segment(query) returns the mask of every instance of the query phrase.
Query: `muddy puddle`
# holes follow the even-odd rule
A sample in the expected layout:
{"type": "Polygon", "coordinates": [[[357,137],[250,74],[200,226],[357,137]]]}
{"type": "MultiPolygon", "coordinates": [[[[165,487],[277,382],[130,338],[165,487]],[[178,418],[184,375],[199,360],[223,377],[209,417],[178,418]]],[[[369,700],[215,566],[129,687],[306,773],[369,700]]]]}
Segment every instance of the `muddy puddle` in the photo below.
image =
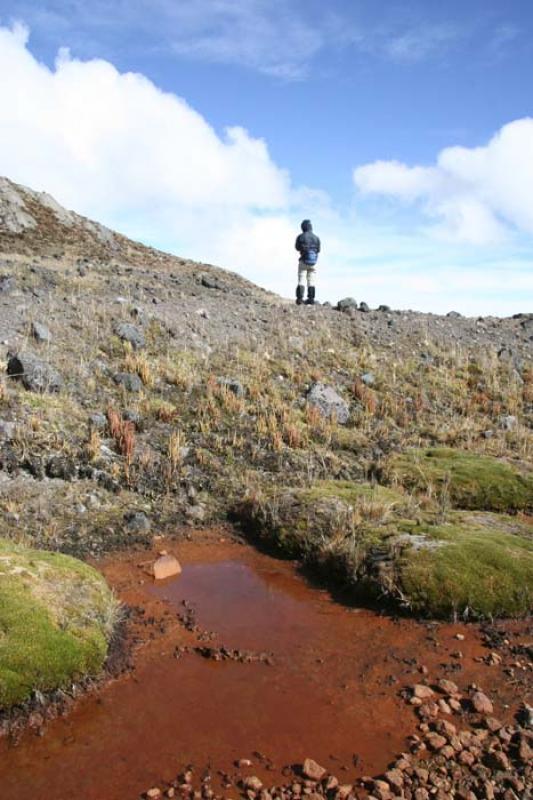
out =
{"type": "MultiPolygon", "coordinates": [[[[101,567],[124,601],[145,608],[144,622],[136,631],[135,672],[80,700],[69,716],[50,723],[42,737],[27,733],[17,747],[0,746],[0,783],[2,800],[71,800],[134,800],[152,785],[172,780],[185,765],[192,764],[199,773],[211,769],[215,784],[220,771],[235,774],[235,760],[251,759],[252,772],[272,783],[283,780],[283,767],[311,756],[338,775],[350,777],[379,773],[405,746],[405,738],[415,727],[412,712],[398,696],[400,688],[419,680],[422,665],[445,674],[458,672],[452,655],[459,626],[430,626],[410,621],[395,621],[366,610],[347,608],[333,602],[328,594],[308,585],[291,563],[279,561],[234,542],[206,536],[202,541],[168,546],[182,561],[183,574],[156,586],[144,573],[150,553],[121,555],[101,567]]],[[[475,676],[473,658],[483,650],[474,628],[468,628],[462,646],[461,681],[475,676]]],[[[236,798],[236,790],[223,792],[236,798]]]]}

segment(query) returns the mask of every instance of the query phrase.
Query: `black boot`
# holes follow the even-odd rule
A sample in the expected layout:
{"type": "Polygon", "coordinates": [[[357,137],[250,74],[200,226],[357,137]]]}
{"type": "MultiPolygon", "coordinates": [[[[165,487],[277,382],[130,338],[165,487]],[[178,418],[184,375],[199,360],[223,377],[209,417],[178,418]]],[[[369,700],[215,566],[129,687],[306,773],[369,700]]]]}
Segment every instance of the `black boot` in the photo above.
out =
{"type": "Polygon", "coordinates": [[[304,288],[302,285],[298,285],[296,291],[296,304],[300,305],[304,302],[303,297],[304,299],[304,288]]]}
{"type": "Polygon", "coordinates": [[[315,287],[311,286],[308,287],[308,288],[306,304],[311,305],[315,304],[315,287]]]}

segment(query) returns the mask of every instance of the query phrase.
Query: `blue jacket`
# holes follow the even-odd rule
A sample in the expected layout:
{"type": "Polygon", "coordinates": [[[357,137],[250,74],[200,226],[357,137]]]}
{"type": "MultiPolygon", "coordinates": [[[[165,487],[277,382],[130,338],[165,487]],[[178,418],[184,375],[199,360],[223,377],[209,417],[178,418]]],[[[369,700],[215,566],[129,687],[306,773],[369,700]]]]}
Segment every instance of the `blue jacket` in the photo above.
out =
{"type": "Polygon", "coordinates": [[[308,250],[314,250],[319,254],[321,247],[321,243],[319,237],[313,233],[312,224],[308,221],[304,221],[302,224],[302,232],[296,239],[295,248],[303,257],[308,250]]]}

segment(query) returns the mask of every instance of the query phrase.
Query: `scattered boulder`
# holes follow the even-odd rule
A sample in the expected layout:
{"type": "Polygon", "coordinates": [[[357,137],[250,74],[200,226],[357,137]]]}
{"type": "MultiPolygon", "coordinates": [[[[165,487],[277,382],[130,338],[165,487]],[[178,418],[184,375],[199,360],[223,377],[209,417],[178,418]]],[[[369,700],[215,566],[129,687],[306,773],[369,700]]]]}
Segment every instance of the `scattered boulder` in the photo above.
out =
{"type": "Polygon", "coordinates": [[[369,305],[365,302],[364,301],[359,304],[359,311],[365,313],[367,313],[371,311],[369,305]]]}
{"type": "Polygon", "coordinates": [[[512,415],[504,415],[499,417],[498,421],[500,429],[507,431],[512,431],[516,428],[517,420],[516,416],[512,415]]]}
{"type": "Polygon", "coordinates": [[[312,406],[317,408],[325,418],[334,418],[340,424],[346,424],[350,416],[349,404],[330,386],[318,382],[313,384],[307,394],[307,402],[312,406]]]}
{"type": "Polygon", "coordinates": [[[0,294],[6,294],[14,289],[15,285],[15,281],[13,276],[7,275],[0,275],[0,294]]]}
{"type": "Polygon", "coordinates": [[[4,420],[0,420],[0,438],[5,440],[10,441],[14,438],[15,434],[16,427],[14,422],[4,420]]]}
{"type": "Polygon", "coordinates": [[[105,415],[99,412],[95,412],[89,416],[89,423],[90,427],[96,430],[105,430],[107,423],[107,419],[105,415]]]}
{"type": "Polygon", "coordinates": [[[341,312],[345,313],[352,309],[357,310],[358,305],[355,299],[351,297],[347,297],[342,299],[338,301],[337,306],[337,310],[341,311],[341,312]]]}
{"type": "Polygon", "coordinates": [[[223,285],[218,278],[209,276],[204,274],[200,277],[200,282],[202,286],[209,289],[220,290],[224,289],[223,285]]]}
{"type": "Polygon", "coordinates": [[[114,377],[114,382],[123,387],[127,391],[137,393],[141,391],[143,386],[141,379],[136,373],[121,372],[116,374],[114,377]]]}
{"type": "Polygon", "coordinates": [[[52,392],[59,392],[63,385],[63,381],[59,373],[51,366],[27,351],[26,353],[12,354],[8,356],[8,360],[7,371],[8,375],[15,379],[19,379],[27,390],[39,393],[52,392]]]}
{"type": "Polygon", "coordinates": [[[71,460],[62,456],[52,456],[49,460],[46,466],[46,475],[50,478],[54,478],[67,481],[73,480],[77,474],[77,469],[75,463],[71,460]]]}
{"type": "Polygon", "coordinates": [[[118,323],[114,329],[115,334],[123,341],[129,342],[134,349],[142,349],[145,345],[145,340],[144,333],[136,326],[130,323],[118,323]]]}
{"type": "Polygon", "coordinates": [[[50,343],[52,338],[49,329],[44,324],[37,322],[32,322],[31,329],[31,333],[34,339],[41,343],[50,343]]]}
{"type": "Polygon", "coordinates": [[[151,522],[145,513],[136,511],[130,511],[125,514],[124,519],[129,530],[136,532],[149,532],[151,528],[151,522]]]}
{"type": "Polygon", "coordinates": [[[176,557],[172,555],[167,554],[159,557],[154,563],[152,569],[155,580],[161,580],[181,574],[182,569],[180,564],[176,557]]]}

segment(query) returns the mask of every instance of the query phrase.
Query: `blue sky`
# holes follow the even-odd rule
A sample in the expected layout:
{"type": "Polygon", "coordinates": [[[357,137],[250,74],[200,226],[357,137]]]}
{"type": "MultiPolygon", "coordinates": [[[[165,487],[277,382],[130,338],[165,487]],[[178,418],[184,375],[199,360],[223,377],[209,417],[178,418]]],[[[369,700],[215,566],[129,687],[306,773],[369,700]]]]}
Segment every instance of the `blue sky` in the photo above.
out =
{"type": "Polygon", "coordinates": [[[311,215],[325,243],[317,284],[322,297],[352,294],[358,299],[443,311],[453,307],[468,313],[511,313],[531,309],[533,294],[533,218],[532,183],[533,131],[530,77],[533,73],[533,6],[524,0],[412,1],[318,0],[135,0],[128,2],[0,1],[4,65],[28,92],[46,85],[64,127],[53,132],[46,103],[27,120],[14,91],[0,87],[4,134],[0,133],[0,173],[53,192],[59,200],[149,242],[197,258],[217,261],[283,294],[292,296],[294,279],[293,240],[301,217],[311,215]],[[77,85],[90,134],[69,130],[77,85]],[[169,186],[170,175],[194,185],[193,199],[169,186]],[[137,174],[124,196],[113,182],[130,170],[137,174]],[[122,111],[121,124],[113,125],[113,97],[122,111]],[[143,153],[151,169],[142,174],[135,153],[143,153]],[[169,94],[181,99],[181,111],[167,107],[169,94]],[[29,147],[42,132],[43,148],[29,147]],[[139,75],[132,89],[127,73],[139,75]],[[57,137],[65,138],[56,152],[57,137]]]}

